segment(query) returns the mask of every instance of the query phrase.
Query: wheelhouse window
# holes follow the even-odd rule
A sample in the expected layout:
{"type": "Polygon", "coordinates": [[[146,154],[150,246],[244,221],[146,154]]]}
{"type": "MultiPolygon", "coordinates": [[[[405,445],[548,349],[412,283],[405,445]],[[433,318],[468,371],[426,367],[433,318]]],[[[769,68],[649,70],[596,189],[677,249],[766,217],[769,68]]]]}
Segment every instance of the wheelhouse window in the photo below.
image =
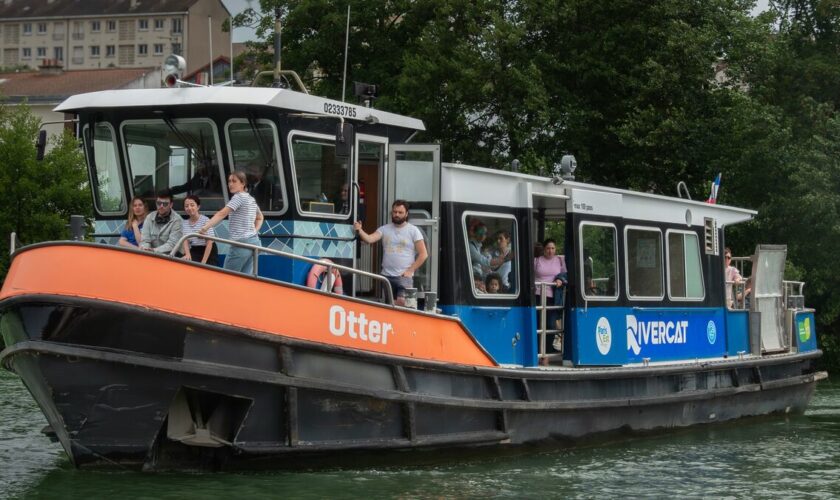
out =
{"type": "Polygon", "coordinates": [[[462,229],[467,245],[466,252],[472,292],[476,297],[485,299],[518,297],[518,271],[517,258],[519,250],[515,218],[509,215],[465,212],[462,221],[462,229]]]}
{"type": "Polygon", "coordinates": [[[662,235],[661,230],[650,228],[627,227],[625,233],[627,291],[629,298],[643,300],[663,299],[664,295],[664,280],[662,250],[662,235]]]}
{"type": "Polygon", "coordinates": [[[298,208],[302,213],[344,219],[350,212],[350,204],[349,189],[345,190],[350,184],[349,158],[336,158],[335,151],[334,138],[330,136],[293,134],[290,139],[293,166],[298,195],[298,208]]]}
{"type": "Polygon", "coordinates": [[[277,131],[273,123],[267,120],[230,120],[226,126],[227,141],[230,146],[231,164],[236,171],[243,171],[247,175],[249,192],[255,199],[263,212],[285,212],[286,208],[285,186],[279,160],[279,144],[277,131]]]}
{"type": "Polygon", "coordinates": [[[213,211],[224,207],[224,188],[216,129],[212,122],[200,119],[178,120],[147,120],[124,122],[122,131],[134,195],[152,201],[156,192],[165,189],[170,189],[174,196],[176,210],[183,209],[183,200],[187,194],[197,194],[201,199],[201,211],[213,211]]]}
{"type": "Polygon", "coordinates": [[[700,254],[699,239],[695,232],[667,231],[668,278],[668,290],[670,298],[676,300],[702,300],[704,296],[704,289],[702,267],[700,254]]]}
{"type": "Polygon", "coordinates": [[[113,128],[107,123],[101,122],[94,125],[92,135],[90,126],[85,126],[83,137],[86,145],[85,149],[88,161],[94,174],[92,179],[94,199],[97,211],[101,213],[123,213],[126,207],[124,191],[117,155],[116,142],[113,128]]]}
{"type": "Polygon", "coordinates": [[[616,229],[612,224],[588,222],[581,224],[580,229],[581,262],[579,267],[584,271],[580,275],[582,280],[580,284],[584,297],[589,300],[613,300],[618,298],[617,277],[617,258],[616,229]]]}

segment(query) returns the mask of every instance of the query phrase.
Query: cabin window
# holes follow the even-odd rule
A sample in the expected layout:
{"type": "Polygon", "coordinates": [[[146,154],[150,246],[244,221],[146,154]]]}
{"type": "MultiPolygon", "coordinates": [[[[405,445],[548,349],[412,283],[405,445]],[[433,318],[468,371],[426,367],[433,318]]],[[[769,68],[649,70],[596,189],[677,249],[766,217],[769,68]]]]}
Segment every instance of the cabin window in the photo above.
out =
{"type": "Polygon", "coordinates": [[[484,299],[509,298],[518,296],[519,291],[518,282],[519,273],[517,264],[519,253],[516,222],[515,218],[509,215],[472,212],[465,212],[462,221],[462,228],[467,246],[466,253],[469,265],[470,279],[474,296],[484,299]]]}
{"type": "Polygon", "coordinates": [[[305,214],[325,217],[346,219],[351,211],[349,190],[342,189],[350,185],[350,177],[349,158],[336,158],[334,136],[316,134],[306,135],[293,133],[290,137],[290,146],[294,175],[298,196],[298,209],[305,214]]]}
{"type": "Polygon", "coordinates": [[[279,144],[277,130],[274,124],[267,120],[258,120],[254,121],[239,119],[229,121],[226,126],[227,141],[230,146],[230,160],[233,170],[246,172],[249,192],[254,198],[263,212],[283,213],[286,209],[285,187],[279,159],[279,144]]]}
{"type": "Polygon", "coordinates": [[[589,222],[580,224],[581,257],[580,268],[584,271],[580,274],[582,281],[580,285],[584,297],[588,300],[612,300],[617,299],[618,295],[616,283],[617,279],[617,248],[616,229],[612,224],[589,222]]]}
{"type": "Polygon", "coordinates": [[[670,230],[667,233],[668,277],[668,289],[670,298],[676,300],[702,300],[704,296],[704,289],[701,258],[700,254],[699,239],[696,233],[670,230]]]}
{"type": "Polygon", "coordinates": [[[110,124],[99,121],[93,128],[92,148],[90,142],[90,127],[86,125],[84,136],[87,147],[88,160],[95,171],[93,178],[93,190],[96,207],[100,213],[123,213],[126,207],[124,192],[117,155],[117,149],[114,131],[110,124]]]}
{"type": "Polygon", "coordinates": [[[664,279],[662,248],[662,234],[660,230],[649,228],[626,227],[625,234],[627,290],[629,298],[641,300],[661,300],[664,296],[664,279]]]}
{"type": "Polygon", "coordinates": [[[202,211],[216,211],[225,205],[225,186],[220,165],[218,139],[215,125],[208,120],[194,119],[177,120],[142,120],[126,122],[121,126],[130,170],[134,195],[149,200],[154,199],[155,193],[163,189],[168,189],[172,192],[176,210],[183,210],[183,200],[189,193],[200,196],[202,211]]]}

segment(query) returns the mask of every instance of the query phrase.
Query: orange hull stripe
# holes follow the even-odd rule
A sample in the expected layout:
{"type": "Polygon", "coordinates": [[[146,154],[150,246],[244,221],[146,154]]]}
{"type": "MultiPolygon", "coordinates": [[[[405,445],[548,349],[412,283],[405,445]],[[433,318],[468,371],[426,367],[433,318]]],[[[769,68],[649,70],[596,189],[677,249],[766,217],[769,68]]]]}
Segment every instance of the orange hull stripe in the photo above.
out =
{"type": "Polygon", "coordinates": [[[319,343],[413,358],[479,366],[495,366],[495,362],[479,347],[459,322],[450,319],[412,313],[275,284],[257,281],[246,277],[208,270],[174,260],[158,258],[144,253],[90,245],[57,245],[38,247],[16,254],[0,293],[0,300],[21,295],[46,294],[86,298],[146,307],[179,315],[319,343]]]}

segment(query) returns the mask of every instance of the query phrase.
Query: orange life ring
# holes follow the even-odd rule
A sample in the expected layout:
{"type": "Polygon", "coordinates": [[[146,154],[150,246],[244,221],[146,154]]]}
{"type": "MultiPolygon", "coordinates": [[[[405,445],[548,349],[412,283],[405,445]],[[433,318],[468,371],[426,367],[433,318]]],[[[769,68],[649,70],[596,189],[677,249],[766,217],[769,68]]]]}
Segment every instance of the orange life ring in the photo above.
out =
{"type": "MultiPolygon", "coordinates": [[[[313,264],[307,276],[307,280],[306,285],[311,288],[317,288],[324,289],[322,284],[326,277],[327,265],[317,264],[313,264]]],[[[333,279],[334,277],[332,292],[338,294],[343,294],[343,287],[341,275],[337,269],[333,268],[333,279]]],[[[327,264],[332,264],[333,262],[328,259],[320,259],[320,262],[327,264]]]]}

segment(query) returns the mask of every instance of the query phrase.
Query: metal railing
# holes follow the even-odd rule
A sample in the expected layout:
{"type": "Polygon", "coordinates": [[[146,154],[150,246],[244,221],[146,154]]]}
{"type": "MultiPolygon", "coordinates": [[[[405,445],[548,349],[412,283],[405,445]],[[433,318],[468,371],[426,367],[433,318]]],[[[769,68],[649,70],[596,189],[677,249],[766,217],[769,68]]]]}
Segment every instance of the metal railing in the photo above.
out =
{"type": "MultiPolygon", "coordinates": [[[[539,349],[538,358],[540,362],[549,362],[554,359],[562,359],[563,355],[563,341],[565,317],[564,305],[547,305],[547,292],[549,287],[555,286],[554,282],[537,282],[540,292],[540,301],[536,308],[539,318],[537,333],[539,340],[539,349]],[[547,325],[548,312],[553,310],[560,311],[559,317],[555,322],[559,324],[551,325],[547,325]],[[554,333],[555,339],[552,344],[557,353],[547,354],[547,336],[554,333]],[[559,326],[559,328],[549,328],[549,326],[559,326]]],[[[565,304],[566,285],[555,290],[554,293],[562,293],[562,304],[565,304]]]]}
{"type": "Polygon", "coordinates": [[[784,304],[787,309],[800,310],[805,310],[804,299],[804,294],[803,292],[805,283],[801,281],[790,281],[786,280],[783,281],[784,291],[784,304]]]}
{"type": "MultiPolygon", "coordinates": [[[[394,307],[394,297],[390,282],[383,276],[326,261],[294,254],[288,252],[222,238],[215,236],[203,235],[199,233],[190,233],[182,236],[176,245],[170,253],[170,257],[177,257],[177,253],[181,251],[184,243],[187,239],[196,238],[213,241],[251,250],[253,254],[253,266],[252,275],[258,278],[258,255],[263,254],[270,254],[310,263],[314,265],[321,265],[327,268],[326,276],[327,284],[326,293],[338,295],[332,291],[334,282],[333,269],[341,270],[355,275],[364,276],[382,282],[386,297],[386,304],[394,307]]],[[[270,278],[264,278],[279,282],[284,282],[270,278]]]]}

